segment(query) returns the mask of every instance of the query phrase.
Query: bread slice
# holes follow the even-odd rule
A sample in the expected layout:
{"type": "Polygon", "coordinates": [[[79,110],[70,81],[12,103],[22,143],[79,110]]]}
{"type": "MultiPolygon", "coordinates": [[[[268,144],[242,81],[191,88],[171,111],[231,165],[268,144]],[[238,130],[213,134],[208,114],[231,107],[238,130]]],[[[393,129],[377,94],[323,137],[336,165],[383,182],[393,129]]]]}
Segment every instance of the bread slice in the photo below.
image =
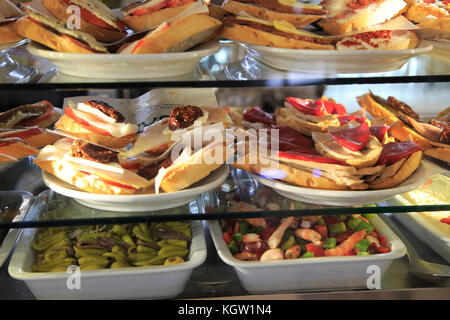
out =
{"type": "Polygon", "coordinates": [[[257,154],[247,154],[246,156],[237,160],[233,164],[233,166],[251,173],[255,173],[262,176],[287,182],[303,187],[318,189],[345,190],[350,188],[344,185],[339,185],[333,180],[314,174],[310,172],[292,167],[266,158],[262,159],[257,154]]]}
{"type": "Polygon", "coordinates": [[[389,20],[403,12],[407,8],[407,4],[402,0],[382,0],[374,1],[366,6],[354,10],[353,8],[349,6],[350,1],[344,4],[342,0],[324,0],[322,3],[323,7],[328,11],[327,17],[318,23],[326,33],[334,35],[341,35],[362,30],[366,30],[373,26],[389,20]]]}
{"type": "Polygon", "coordinates": [[[0,140],[0,162],[13,162],[24,157],[35,155],[39,153],[39,150],[33,147],[28,144],[23,140],[19,138],[5,138],[0,140]]]}
{"type": "MultiPolygon", "coordinates": [[[[101,27],[86,20],[82,17],[80,17],[80,30],[87,33],[91,35],[96,39],[100,41],[109,42],[113,42],[121,39],[126,35],[125,31],[120,31],[116,29],[112,29],[101,27]]],[[[41,0],[46,9],[57,18],[62,21],[67,21],[71,16],[73,14],[68,8],[70,4],[62,0],[41,0]]]]}
{"type": "Polygon", "coordinates": [[[131,53],[136,54],[151,53],[181,52],[193,47],[198,44],[205,42],[212,39],[222,24],[219,20],[204,14],[195,14],[183,18],[167,25],[167,27],[147,35],[142,39],[127,45],[119,49],[119,53],[131,53]]]}
{"type": "Polygon", "coordinates": [[[435,148],[431,148],[425,151],[424,150],[424,154],[431,157],[445,162],[450,163],[450,149],[448,148],[443,148],[437,147],[435,148]]]}
{"type": "Polygon", "coordinates": [[[14,22],[13,22],[0,26],[0,33],[1,35],[0,40],[0,44],[14,43],[15,42],[19,41],[24,38],[18,34],[14,29],[14,22]]]}
{"type": "Polygon", "coordinates": [[[231,24],[233,25],[223,27],[219,34],[220,37],[241,42],[264,46],[280,48],[295,49],[306,49],[329,50],[335,50],[334,46],[330,44],[323,44],[289,38],[271,33],[262,31],[248,26],[236,24],[231,24]]]}
{"type": "Polygon", "coordinates": [[[181,13],[194,3],[190,3],[182,6],[177,6],[169,8],[166,8],[159,10],[146,14],[135,16],[129,15],[122,18],[121,21],[125,23],[131,29],[136,32],[147,31],[152,29],[158,26],[162,23],[176,16],[181,13]]]}
{"type": "Polygon", "coordinates": [[[237,16],[242,14],[244,12],[251,16],[262,19],[270,21],[277,20],[283,20],[288,22],[292,24],[298,28],[306,26],[319,20],[323,16],[319,15],[297,14],[279,12],[265,8],[256,6],[249,3],[245,3],[231,0],[223,3],[222,8],[228,12],[237,16]]]}
{"type": "Polygon", "coordinates": [[[385,189],[392,188],[398,185],[408,178],[419,168],[422,158],[422,151],[417,151],[409,156],[397,172],[391,177],[386,179],[382,179],[378,178],[369,183],[369,189],[385,189]]]}
{"type": "Polygon", "coordinates": [[[123,137],[118,138],[116,137],[99,134],[94,133],[76,122],[71,118],[64,114],[55,124],[55,128],[59,129],[68,133],[72,136],[84,141],[99,145],[109,149],[118,150],[127,146],[136,139],[136,135],[130,135],[123,137]]]}

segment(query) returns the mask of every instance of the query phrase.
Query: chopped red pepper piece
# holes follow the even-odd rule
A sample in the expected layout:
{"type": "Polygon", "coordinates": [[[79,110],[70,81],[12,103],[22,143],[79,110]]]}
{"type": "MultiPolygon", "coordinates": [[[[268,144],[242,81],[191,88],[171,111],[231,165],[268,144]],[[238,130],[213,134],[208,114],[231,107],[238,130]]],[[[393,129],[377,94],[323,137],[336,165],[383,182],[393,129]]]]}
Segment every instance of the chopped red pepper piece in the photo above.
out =
{"type": "Polygon", "coordinates": [[[344,105],[336,103],[319,98],[315,102],[315,104],[320,105],[322,105],[329,114],[347,115],[347,111],[344,105]]]}
{"type": "Polygon", "coordinates": [[[383,139],[389,128],[389,126],[371,126],[370,129],[370,135],[371,135],[377,138],[380,143],[382,143],[383,139]]]}
{"type": "Polygon", "coordinates": [[[315,257],[321,257],[325,255],[322,246],[314,244],[315,243],[310,243],[305,245],[307,251],[313,253],[315,257]]]}
{"type": "Polygon", "coordinates": [[[339,121],[341,126],[344,125],[353,120],[358,122],[362,124],[367,120],[365,117],[356,115],[339,115],[338,118],[339,121]]]}
{"type": "Polygon", "coordinates": [[[303,150],[292,150],[288,151],[278,151],[278,156],[283,158],[295,160],[310,161],[322,163],[334,164],[343,165],[347,165],[345,162],[333,159],[333,158],[323,156],[314,154],[308,154],[303,152],[303,150]]]}
{"type": "Polygon", "coordinates": [[[337,141],[340,144],[346,148],[353,151],[359,151],[363,149],[367,144],[369,140],[369,127],[367,122],[364,122],[363,124],[357,127],[349,129],[346,129],[338,131],[330,132],[330,137],[337,141]]]}
{"type": "Polygon", "coordinates": [[[336,239],[337,243],[341,243],[343,242],[349,237],[347,233],[341,233],[337,235],[336,234],[336,239]]]}
{"type": "Polygon", "coordinates": [[[385,236],[380,236],[378,239],[381,246],[384,247],[386,246],[387,242],[387,240],[385,236]]]}
{"type": "Polygon", "coordinates": [[[276,125],[276,121],[275,116],[262,110],[259,106],[255,106],[250,109],[245,111],[243,114],[243,119],[250,122],[257,122],[265,124],[269,126],[276,125]]]}
{"type": "Polygon", "coordinates": [[[440,220],[440,222],[445,223],[450,225],[450,218],[444,218],[440,220]]]}
{"type": "Polygon", "coordinates": [[[227,244],[228,245],[232,240],[232,235],[231,237],[230,233],[226,232],[223,234],[223,238],[224,240],[227,244]]]}
{"type": "Polygon", "coordinates": [[[386,253],[391,252],[391,248],[385,248],[379,247],[381,248],[377,248],[377,252],[382,253],[386,253]]]}
{"type": "Polygon", "coordinates": [[[318,116],[327,114],[327,112],[324,105],[322,104],[315,104],[317,103],[309,100],[292,97],[288,97],[287,96],[286,101],[296,109],[301,112],[312,115],[318,116]]]}
{"type": "Polygon", "coordinates": [[[411,141],[404,141],[402,142],[391,142],[383,145],[383,149],[381,154],[378,160],[377,165],[386,164],[391,164],[396,162],[416,152],[421,150],[421,147],[417,144],[411,141]]]}
{"type": "Polygon", "coordinates": [[[287,126],[283,126],[279,125],[274,127],[274,129],[278,129],[279,139],[280,141],[288,143],[292,143],[298,147],[303,147],[310,148],[313,144],[312,139],[309,138],[299,133],[295,130],[287,126]]]}
{"type": "Polygon", "coordinates": [[[271,227],[266,227],[266,228],[262,230],[259,234],[260,238],[261,239],[265,241],[266,240],[270,237],[275,230],[275,228],[271,227]]]}
{"type": "Polygon", "coordinates": [[[343,220],[338,219],[338,218],[331,216],[323,216],[323,219],[326,224],[329,225],[341,222],[343,220]]]}

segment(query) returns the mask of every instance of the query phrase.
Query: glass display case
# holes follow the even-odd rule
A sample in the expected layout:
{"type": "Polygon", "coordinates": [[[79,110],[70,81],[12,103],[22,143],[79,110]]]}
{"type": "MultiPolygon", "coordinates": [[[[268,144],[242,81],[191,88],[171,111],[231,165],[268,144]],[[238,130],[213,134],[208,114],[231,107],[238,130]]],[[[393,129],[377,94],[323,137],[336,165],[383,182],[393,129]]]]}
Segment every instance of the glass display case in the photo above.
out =
{"type": "MultiPolygon", "coordinates": [[[[354,190],[350,198],[326,204],[323,199],[332,197],[333,192],[313,191],[308,201],[305,190],[302,200],[276,185],[242,169],[226,165],[210,180],[194,186],[215,185],[179,200],[166,198],[167,207],[153,210],[137,205],[140,200],[135,197],[116,205],[126,209],[106,208],[105,198],[91,199],[83,204],[83,199],[64,195],[33,161],[33,156],[3,167],[0,173],[0,191],[20,191],[33,196],[24,215],[17,219],[0,221],[0,228],[20,230],[16,247],[1,268],[1,299],[25,299],[80,298],[84,287],[85,298],[128,298],[303,299],[359,298],[364,299],[450,299],[450,229],[447,222],[450,209],[450,179],[448,163],[425,157],[420,171],[410,178],[408,188],[367,196],[354,190]],[[82,270],[83,288],[79,292],[65,288],[67,274],[63,272],[31,272],[40,252],[31,250],[31,244],[42,230],[71,230],[108,228],[104,226],[167,226],[180,221],[191,223],[191,233],[188,242],[190,250],[185,263],[175,266],[129,266],[119,269],[82,270]],[[312,240],[297,241],[301,255],[289,261],[243,261],[236,258],[236,253],[242,253],[242,235],[261,233],[255,221],[272,226],[275,231],[287,219],[293,219],[298,229],[318,230],[325,225],[329,238],[337,239],[339,245],[361,230],[354,223],[358,219],[370,226],[379,249],[363,250],[368,255],[347,252],[339,257],[317,255],[307,258],[312,240]],[[345,232],[329,230],[343,224],[345,232]],[[111,295],[120,286],[124,295],[111,295]],[[380,240],[388,244],[389,250],[384,252],[380,240]],[[230,226],[233,239],[225,239],[230,226]],[[230,248],[231,240],[239,244],[238,248],[230,248]],[[105,287],[102,279],[109,279],[110,287],[105,287]],[[369,277],[379,271],[379,278],[369,277]],[[182,201],[176,206],[168,202],[182,201]]],[[[0,57],[0,108],[4,111],[16,106],[47,100],[62,109],[66,98],[81,96],[109,97],[115,99],[135,99],[155,89],[167,88],[175,95],[187,88],[211,91],[220,108],[261,106],[266,112],[274,112],[288,96],[316,99],[325,95],[346,106],[348,113],[360,110],[356,97],[371,91],[380,96],[392,96],[411,105],[422,118],[433,117],[446,108],[450,97],[450,61],[433,51],[416,55],[393,71],[348,73],[284,71],[270,66],[255,53],[232,41],[221,40],[219,51],[201,59],[191,72],[180,76],[138,79],[79,77],[61,72],[52,60],[32,55],[25,44],[3,51],[0,57]]],[[[281,245],[289,240],[282,234],[281,245]]]]}

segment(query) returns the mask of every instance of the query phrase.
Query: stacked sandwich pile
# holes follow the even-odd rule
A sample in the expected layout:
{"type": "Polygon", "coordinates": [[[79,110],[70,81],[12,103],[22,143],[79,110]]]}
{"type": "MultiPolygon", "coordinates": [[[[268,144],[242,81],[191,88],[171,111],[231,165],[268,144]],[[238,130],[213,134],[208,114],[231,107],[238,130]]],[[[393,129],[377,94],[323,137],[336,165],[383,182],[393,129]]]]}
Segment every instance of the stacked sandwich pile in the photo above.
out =
{"type": "Polygon", "coordinates": [[[14,108],[0,114],[0,163],[11,163],[25,157],[35,155],[39,153],[38,149],[48,144],[54,143],[61,137],[44,130],[52,125],[58,119],[60,115],[57,109],[48,101],[42,101],[31,105],[25,105],[14,108]]]}
{"type": "Polygon", "coordinates": [[[64,109],[64,115],[55,123],[56,132],[66,137],[53,144],[46,146],[34,161],[41,168],[62,180],[87,192],[116,195],[142,193],[159,193],[161,188],[164,192],[173,192],[184,189],[207,176],[227,161],[226,157],[234,152],[228,148],[228,142],[225,136],[225,125],[231,121],[226,110],[212,107],[180,106],[174,108],[169,116],[145,128],[142,132],[138,133],[138,126],[125,118],[123,114],[104,101],[94,100],[87,100],[82,103],[69,102],[64,109]],[[212,135],[208,138],[198,137],[196,147],[191,144],[197,129],[206,129],[212,126],[216,129],[216,135],[212,135]]]}
{"type": "Polygon", "coordinates": [[[323,0],[319,5],[299,2],[294,0],[227,0],[222,7],[228,14],[223,18],[224,26],[220,35],[225,38],[263,46],[297,49],[379,50],[407,49],[417,47],[419,39],[415,32],[408,30],[404,27],[380,27],[380,24],[389,22],[407,9],[407,3],[402,0],[372,0],[368,1],[350,0],[323,0]],[[301,28],[311,26],[312,23],[321,29],[306,30],[301,28]]]}
{"type": "Polygon", "coordinates": [[[15,23],[14,28],[18,34],[44,45],[56,51],[72,53],[125,53],[129,54],[152,53],[181,52],[212,39],[221,25],[220,21],[208,15],[208,7],[199,1],[179,1],[157,0],[142,1],[123,8],[124,17],[121,21],[108,7],[98,0],[35,0],[25,8],[26,16],[15,23]]]}
{"type": "MultiPolygon", "coordinates": [[[[242,157],[235,162],[234,166],[267,178],[280,180],[304,187],[322,189],[345,190],[384,189],[395,187],[414,173],[420,165],[422,157],[421,146],[410,140],[398,142],[389,134],[389,126],[381,117],[369,121],[362,110],[348,115],[344,106],[324,97],[315,100],[287,97],[284,108],[278,108],[275,114],[268,114],[256,107],[244,110],[242,114],[233,111],[235,123],[248,131],[248,128],[260,129],[264,128],[280,129],[278,133],[278,150],[270,150],[270,152],[252,151],[248,145],[242,157]]],[[[274,146],[272,140],[269,146],[274,146]]]]}

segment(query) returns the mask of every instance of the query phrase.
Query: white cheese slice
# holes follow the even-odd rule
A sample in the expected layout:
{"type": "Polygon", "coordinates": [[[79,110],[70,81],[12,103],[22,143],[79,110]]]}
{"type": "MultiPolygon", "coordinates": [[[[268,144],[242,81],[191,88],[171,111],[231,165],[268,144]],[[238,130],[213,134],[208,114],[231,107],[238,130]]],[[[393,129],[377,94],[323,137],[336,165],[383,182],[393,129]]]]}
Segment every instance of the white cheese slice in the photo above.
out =
{"type": "Polygon", "coordinates": [[[89,113],[95,116],[108,123],[114,123],[118,122],[113,118],[108,116],[98,109],[92,107],[84,103],[79,103],[77,107],[77,109],[84,112],[89,113]]]}

